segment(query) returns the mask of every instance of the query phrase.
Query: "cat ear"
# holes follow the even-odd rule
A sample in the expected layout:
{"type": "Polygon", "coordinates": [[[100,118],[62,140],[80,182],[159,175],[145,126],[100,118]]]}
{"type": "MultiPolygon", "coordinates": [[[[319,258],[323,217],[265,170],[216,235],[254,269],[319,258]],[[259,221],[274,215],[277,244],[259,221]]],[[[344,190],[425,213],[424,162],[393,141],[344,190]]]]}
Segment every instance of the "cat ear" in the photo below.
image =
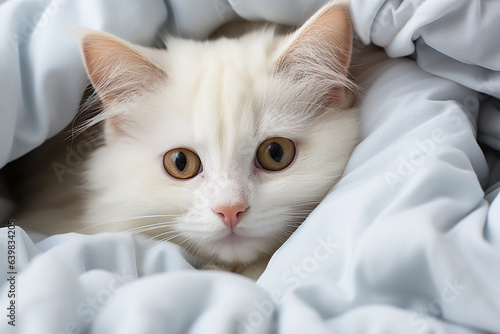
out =
{"type": "Polygon", "coordinates": [[[343,4],[326,5],[313,16],[299,29],[295,33],[292,38],[292,42],[288,45],[277,61],[276,72],[281,75],[289,76],[295,81],[301,81],[305,84],[319,88],[318,96],[324,106],[341,102],[345,93],[345,87],[349,81],[347,77],[352,53],[353,36],[348,8],[343,4]]]}
{"type": "Polygon", "coordinates": [[[166,79],[166,74],[138,51],[130,44],[115,37],[105,33],[94,31],[81,33],[80,44],[86,69],[91,82],[99,97],[105,106],[115,102],[120,102],[125,101],[136,95],[153,89],[155,85],[166,79]]]}

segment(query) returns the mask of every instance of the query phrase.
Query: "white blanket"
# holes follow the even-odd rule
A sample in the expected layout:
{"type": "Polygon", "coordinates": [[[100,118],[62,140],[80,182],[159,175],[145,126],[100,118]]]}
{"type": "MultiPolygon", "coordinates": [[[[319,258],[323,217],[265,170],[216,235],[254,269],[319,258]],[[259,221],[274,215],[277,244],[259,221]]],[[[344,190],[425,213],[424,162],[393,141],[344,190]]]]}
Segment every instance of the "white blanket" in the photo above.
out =
{"type": "MultiPolygon", "coordinates": [[[[352,0],[351,8],[356,31],[365,43],[372,42],[385,48],[391,59],[382,51],[367,52],[356,59],[355,74],[363,90],[361,98],[363,141],[355,150],[342,179],[304,223],[276,253],[257,283],[231,273],[196,271],[194,260],[173,244],[159,244],[121,234],[82,235],[70,234],[49,237],[35,244],[20,228],[15,229],[16,257],[13,268],[8,262],[9,228],[0,229],[0,310],[0,333],[100,333],[105,334],[204,333],[500,333],[500,205],[497,173],[500,130],[500,74],[500,2],[473,0],[430,0],[424,1],[352,0]],[[15,306],[15,327],[9,325],[11,310],[15,306]],[[488,165],[476,136],[488,153],[488,165]]],[[[188,36],[203,37],[221,23],[237,16],[299,24],[321,3],[304,1],[211,1],[57,0],[40,2],[12,0],[0,5],[0,31],[8,33],[23,30],[23,18],[31,19],[40,5],[60,4],[55,14],[33,25],[38,26],[12,53],[12,38],[0,39],[0,160],[3,164],[31,149],[66,125],[73,115],[64,113],[78,105],[84,74],[75,44],[63,27],[71,22],[116,33],[135,42],[148,43],[160,27],[188,36]]]]}

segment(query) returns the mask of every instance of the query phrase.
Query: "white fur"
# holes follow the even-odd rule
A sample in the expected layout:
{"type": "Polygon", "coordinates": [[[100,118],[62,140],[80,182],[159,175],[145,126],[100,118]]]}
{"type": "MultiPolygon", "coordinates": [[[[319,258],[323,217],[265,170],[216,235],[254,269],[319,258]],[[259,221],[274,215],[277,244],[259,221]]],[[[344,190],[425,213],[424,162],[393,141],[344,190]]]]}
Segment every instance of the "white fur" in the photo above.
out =
{"type": "MultiPolygon", "coordinates": [[[[277,35],[271,27],[245,34],[242,38],[199,42],[172,38],[167,41],[168,51],[134,47],[166,74],[153,89],[145,89],[140,96],[130,96],[108,105],[98,119],[114,118],[125,125],[118,132],[107,122],[105,143],[96,150],[86,164],[86,199],[85,213],[79,223],[98,227],[92,231],[116,230],[146,233],[158,239],[175,241],[207,263],[228,266],[238,266],[271,255],[306,217],[340,178],[351,153],[358,140],[358,112],[350,106],[348,97],[336,105],[321,105],[322,92],[333,87],[350,86],[346,77],[307,58],[320,55],[327,63],[329,56],[312,50],[318,45],[310,45],[281,74],[276,71],[278,61],[298,35],[277,35]],[[265,139],[284,136],[296,144],[296,156],[292,164],[282,171],[272,172],[256,167],[255,156],[258,147],[265,139]],[[173,148],[189,148],[200,156],[203,172],[189,180],[174,179],[163,168],[163,155],[173,148]],[[211,209],[217,204],[229,204],[245,200],[249,206],[233,233],[211,209]],[[313,74],[301,76],[309,68],[313,69],[313,74]]],[[[141,73],[127,72],[136,91],[140,91],[141,73]]],[[[121,75],[119,83],[126,91],[127,79],[121,75]]]]}
{"type": "MultiPolygon", "coordinates": [[[[309,212],[338,180],[357,141],[358,133],[358,121],[356,110],[327,110],[312,120],[303,111],[310,102],[304,99],[301,92],[305,87],[285,82],[272,74],[276,61],[290,38],[276,36],[272,30],[267,29],[247,35],[240,39],[224,39],[211,42],[198,42],[175,39],[168,40],[168,51],[143,50],[167,73],[169,83],[160,91],[148,95],[147,102],[137,104],[129,111],[136,123],[133,133],[134,139],[116,135],[95,153],[89,163],[87,177],[91,193],[85,221],[92,223],[127,218],[167,214],[175,217],[159,217],[157,222],[166,222],[164,227],[146,231],[154,236],[164,233],[163,238],[178,236],[176,240],[198,255],[221,263],[250,262],[256,260],[260,255],[273,252],[288,236],[298,222],[302,222],[309,212]],[[283,171],[271,172],[255,167],[255,153],[261,142],[272,137],[284,137],[293,140],[298,148],[293,164],[283,171]],[[162,157],[166,151],[180,147],[190,148],[198,153],[203,165],[203,172],[193,179],[178,180],[171,177],[163,170],[162,157]],[[211,209],[217,203],[229,204],[239,199],[249,202],[249,208],[233,233],[211,209]]],[[[139,226],[144,223],[139,219],[124,223],[123,227],[139,226]]]]}

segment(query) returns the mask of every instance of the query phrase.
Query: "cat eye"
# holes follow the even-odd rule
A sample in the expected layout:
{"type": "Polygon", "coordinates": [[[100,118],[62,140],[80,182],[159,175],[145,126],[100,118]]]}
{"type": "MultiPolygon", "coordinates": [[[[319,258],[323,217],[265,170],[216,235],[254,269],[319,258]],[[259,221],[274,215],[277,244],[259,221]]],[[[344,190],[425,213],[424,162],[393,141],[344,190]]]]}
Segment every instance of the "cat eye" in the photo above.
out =
{"type": "Polygon", "coordinates": [[[169,174],[175,178],[182,179],[187,179],[191,178],[195,176],[199,173],[201,164],[200,160],[197,154],[190,150],[182,148],[178,148],[169,151],[165,154],[163,163],[165,169],[169,174]]]}
{"type": "Polygon", "coordinates": [[[257,160],[262,168],[271,171],[276,171],[281,170],[289,166],[293,160],[296,152],[294,143],[290,140],[285,138],[278,137],[272,138],[265,141],[260,145],[257,151],[257,160]]]}

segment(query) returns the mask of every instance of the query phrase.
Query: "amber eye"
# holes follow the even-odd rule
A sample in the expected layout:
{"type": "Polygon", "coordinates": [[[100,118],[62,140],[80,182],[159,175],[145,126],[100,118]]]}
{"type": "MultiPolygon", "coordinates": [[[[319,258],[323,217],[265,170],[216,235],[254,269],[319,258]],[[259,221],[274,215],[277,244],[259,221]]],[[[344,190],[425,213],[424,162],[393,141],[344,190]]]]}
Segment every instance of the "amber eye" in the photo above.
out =
{"type": "Polygon", "coordinates": [[[164,167],[167,172],[172,176],[179,179],[188,179],[193,177],[197,175],[200,169],[201,162],[197,154],[187,149],[181,148],[177,148],[179,149],[174,149],[167,152],[164,157],[164,167]]]}
{"type": "Polygon", "coordinates": [[[265,141],[260,145],[257,151],[257,159],[261,167],[267,170],[272,171],[276,171],[281,170],[285,168],[290,165],[293,160],[295,156],[295,147],[294,143],[290,140],[285,138],[275,137],[277,138],[272,138],[265,141]]]}

